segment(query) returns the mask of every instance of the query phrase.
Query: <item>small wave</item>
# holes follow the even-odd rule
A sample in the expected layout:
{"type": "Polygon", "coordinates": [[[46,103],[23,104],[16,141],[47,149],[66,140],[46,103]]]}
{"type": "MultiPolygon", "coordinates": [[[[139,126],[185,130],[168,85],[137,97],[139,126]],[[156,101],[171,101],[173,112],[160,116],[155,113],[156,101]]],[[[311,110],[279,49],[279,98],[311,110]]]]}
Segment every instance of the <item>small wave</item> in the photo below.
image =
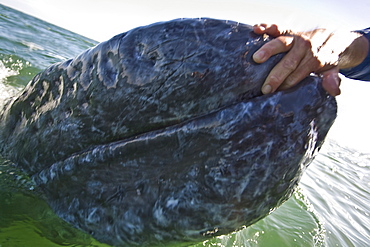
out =
{"type": "Polygon", "coordinates": [[[36,44],[32,42],[22,41],[22,44],[28,47],[30,51],[43,50],[45,49],[39,45],[36,44]]]}

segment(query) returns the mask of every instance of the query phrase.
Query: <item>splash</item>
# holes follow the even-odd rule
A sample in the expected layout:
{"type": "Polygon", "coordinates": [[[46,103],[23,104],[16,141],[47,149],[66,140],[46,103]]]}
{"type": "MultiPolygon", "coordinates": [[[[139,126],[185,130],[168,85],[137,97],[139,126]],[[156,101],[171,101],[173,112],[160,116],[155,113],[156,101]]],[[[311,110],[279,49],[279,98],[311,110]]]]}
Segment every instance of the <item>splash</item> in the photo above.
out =
{"type": "MultiPolygon", "coordinates": [[[[10,97],[15,95],[21,89],[7,84],[8,78],[12,76],[16,76],[19,75],[20,71],[23,67],[23,62],[19,60],[15,61],[14,62],[12,58],[9,58],[9,59],[5,61],[5,63],[9,63],[13,65],[9,68],[0,60],[0,105],[3,105],[6,99],[9,99],[10,97]]],[[[29,65],[27,61],[26,65],[29,65]]]]}
{"type": "MultiPolygon", "coordinates": [[[[15,76],[19,74],[19,69],[13,70],[12,68],[8,68],[4,65],[3,61],[0,60],[0,82],[3,83],[4,83],[9,76],[15,76]]],[[[12,58],[9,58],[8,62],[7,60],[6,62],[13,63],[12,58]]],[[[23,64],[21,63],[16,63],[21,67],[20,70],[23,66],[23,64]]]]}

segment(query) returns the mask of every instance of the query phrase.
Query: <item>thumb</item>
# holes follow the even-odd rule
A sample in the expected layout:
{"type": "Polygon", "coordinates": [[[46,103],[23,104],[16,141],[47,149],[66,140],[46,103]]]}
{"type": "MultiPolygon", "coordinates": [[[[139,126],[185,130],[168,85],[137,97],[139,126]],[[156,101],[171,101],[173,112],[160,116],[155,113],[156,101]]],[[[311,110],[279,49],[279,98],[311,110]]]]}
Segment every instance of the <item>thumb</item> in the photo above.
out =
{"type": "Polygon", "coordinates": [[[341,80],[339,76],[339,68],[337,67],[335,67],[322,73],[323,83],[322,81],[323,87],[330,95],[335,96],[340,95],[341,91],[339,87],[340,87],[341,80]]]}

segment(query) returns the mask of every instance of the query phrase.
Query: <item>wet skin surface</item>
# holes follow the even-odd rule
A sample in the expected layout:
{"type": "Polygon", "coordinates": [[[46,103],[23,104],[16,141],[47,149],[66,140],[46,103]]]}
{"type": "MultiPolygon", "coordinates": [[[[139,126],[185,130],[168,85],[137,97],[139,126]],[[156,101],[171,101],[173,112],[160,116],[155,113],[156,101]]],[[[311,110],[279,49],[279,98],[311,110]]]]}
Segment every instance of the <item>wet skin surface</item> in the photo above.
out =
{"type": "Polygon", "coordinates": [[[269,71],[281,59],[282,55],[275,56],[263,64],[255,64],[250,56],[269,39],[254,34],[250,25],[211,19],[184,19],[160,23],[134,29],[86,51],[74,59],[51,66],[34,78],[19,97],[12,100],[5,106],[1,116],[0,146],[2,154],[32,176],[50,205],[59,216],[78,228],[88,232],[100,241],[115,245],[151,246],[174,243],[188,244],[205,240],[214,236],[229,233],[259,220],[290,197],[302,174],[320,147],[336,115],[336,102],[323,90],[319,77],[308,77],[296,87],[286,91],[262,96],[260,89],[269,71]]]}

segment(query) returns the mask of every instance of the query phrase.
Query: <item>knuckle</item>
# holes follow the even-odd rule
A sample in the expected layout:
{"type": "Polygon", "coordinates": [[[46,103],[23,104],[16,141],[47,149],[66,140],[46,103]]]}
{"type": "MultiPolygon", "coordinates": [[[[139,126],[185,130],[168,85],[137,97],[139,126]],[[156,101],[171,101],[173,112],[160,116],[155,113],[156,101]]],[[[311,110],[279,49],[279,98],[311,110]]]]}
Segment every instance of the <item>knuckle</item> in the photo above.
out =
{"type": "Polygon", "coordinates": [[[282,83],[283,81],[280,77],[276,75],[271,75],[273,76],[270,76],[269,80],[269,84],[275,89],[279,87],[282,83]]]}
{"type": "Polygon", "coordinates": [[[293,71],[297,68],[298,62],[296,59],[285,59],[282,63],[283,68],[289,71],[293,71]]]}
{"type": "Polygon", "coordinates": [[[320,60],[316,57],[313,57],[308,61],[307,66],[310,70],[311,68],[311,71],[317,73],[315,72],[321,71],[319,70],[325,67],[325,66],[326,65],[322,64],[320,60]]]}
{"type": "Polygon", "coordinates": [[[303,39],[302,37],[301,41],[301,45],[303,48],[304,49],[311,50],[312,46],[312,44],[310,40],[306,39],[303,39]]]}
{"type": "Polygon", "coordinates": [[[286,51],[288,51],[292,49],[294,44],[294,37],[292,36],[281,36],[276,39],[279,43],[278,44],[280,45],[280,49],[285,52],[286,51]]]}
{"type": "Polygon", "coordinates": [[[272,24],[270,27],[270,29],[271,31],[276,33],[278,30],[278,26],[276,24],[272,24]]]}

